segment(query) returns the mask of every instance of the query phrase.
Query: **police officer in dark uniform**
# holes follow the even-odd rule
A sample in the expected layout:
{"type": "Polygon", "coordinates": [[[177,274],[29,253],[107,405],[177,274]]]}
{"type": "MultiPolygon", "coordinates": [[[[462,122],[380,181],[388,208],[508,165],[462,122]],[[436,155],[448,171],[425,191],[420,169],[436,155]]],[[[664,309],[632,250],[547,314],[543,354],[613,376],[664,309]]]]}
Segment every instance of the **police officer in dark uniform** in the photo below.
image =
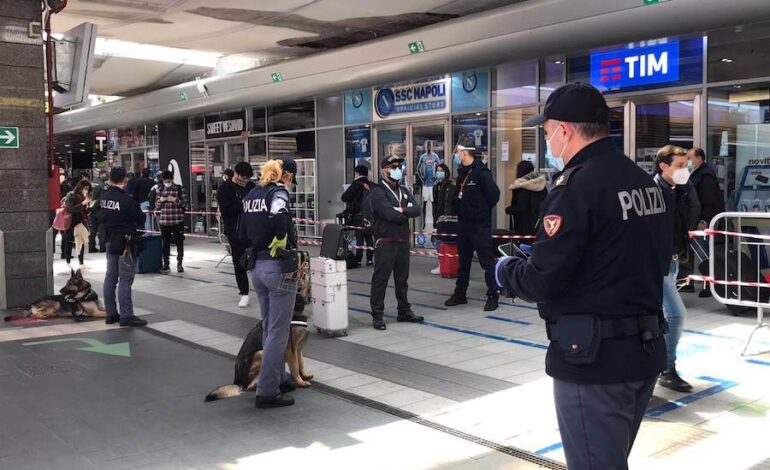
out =
{"type": "Polygon", "coordinates": [[[255,407],[260,408],[273,408],[293,405],[295,400],[282,394],[296,390],[297,386],[286,371],[284,353],[288,341],[291,318],[297,291],[296,273],[298,269],[296,258],[297,238],[289,206],[289,193],[287,187],[295,181],[297,166],[293,159],[286,157],[278,160],[270,160],[262,168],[259,184],[243,199],[243,214],[240,221],[239,236],[243,243],[250,247],[248,268],[251,272],[253,285],[258,297],[263,325],[263,356],[257,383],[255,407]]]}
{"type": "Polygon", "coordinates": [[[459,167],[457,171],[457,198],[456,203],[458,219],[458,235],[457,239],[459,258],[459,270],[454,294],[445,302],[446,307],[467,303],[466,293],[469,282],[474,250],[477,254],[481,265],[485,272],[485,279],[487,287],[487,300],[483,310],[492,312],[498,308],[499,291],[494,278],[495,254],[492,238],[492,210],[499,200],[500,191],[490,171],[481,159],[482,154],[474,146],[474,141],[467,137],[460,140],[456,148],[454,157],[455,165],[459,167]]]}
{"type": "Polygon", "coordinates": [[[107,266],[104,285],[104,299],[107,325],[118,322],[122,326],[145,326],[147,321],[134,316],[131,290],[134,279],[136,260],[139,249],[139,231],[143,227],[145,216],[136,200],[125,192],[127,181],[126,171],[120,167],[116,167],[111,170],[109,188],[102,193],[98,202],[99,208],[97,215],[106,232],[107,242],[106,246],[107,266]],[[116,286],[118,291],[119,311],[116,302],[116,286]]]}
{"type": "Polygon", "coordinates": [[[667,220],[665,198],[652,178],[619,151],[608,137],[608,109],[602,94],[590,85],[575,83],[563,86],[549,96],[543,114],[525,123],[527,127],[543,123],[550,153],[564,163],[563,170],[555,175],[554,186],[542,206],[542,221],[530,257],[504,257],[497,262],[496,279],[501,287],[526,300],[537,302],[541,318],[545,320],[550,343],[546,358],[546,372],[554,378],[554,394],[557,416],[568,467],[572,470],[593,469],[626,469],[628,456],[651,397],[657,377],[666,367],[665,327],[661,311],[663,278],[669,268],[672,236],[667,220]]]}
{"type": "Polygon", "coordinates": [[[421,323],[424,318],[413,313],[407,297],[410,255],[409,251],[411,235],[409,219],[419,217],[422,212],[412,193],[400,183],[403,178],[403,158],[392,154],[381,162],[382,174],[382,182],[372,189],[369,199],[373,218],[372,229],[374,236],[375,253],[370,300],[374,330],[385,330],[384,313],[384,299],[388,282],[393,273],[397,303],[397,322],[421,323]]]}

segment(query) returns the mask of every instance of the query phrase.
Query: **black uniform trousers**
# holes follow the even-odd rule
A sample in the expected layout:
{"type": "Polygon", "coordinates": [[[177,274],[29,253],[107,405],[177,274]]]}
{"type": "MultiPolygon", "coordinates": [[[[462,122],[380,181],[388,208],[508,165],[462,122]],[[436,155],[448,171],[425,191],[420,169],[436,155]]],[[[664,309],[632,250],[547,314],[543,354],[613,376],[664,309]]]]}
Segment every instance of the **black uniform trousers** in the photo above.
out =
{"type": "Polygon", "coordinates": [[[376,244],[370,301],[372,316],[376,319],[382,319],[384,312],[384,299],[389,279],[392,273],[394,278],[396,294],[398,305],[397,310],[399,315],[404,315],[412,310],[407,298],[410,257],[408,242],[400,242],[379,240],[376,244]]]}
{"type": "Polygon", "coordinates": [[[184,252],[184,222],[174,225],[160,225],[161,231],[163,258],[163,263],[164,267],[168,267],[170,258],[170,249],[173,237],[176,245],[177,255],[177,264],[181,265],[183,260],[184,252]]]}
{"type": "Polygon", "coordinates": [[[487,297],[498,297],[498,288],[496,284],[494,272],[495,266],[495,253],[491,231],[491,226],[483,226],[468,228],[459,227],[457,238],[459,259],[459,268],[458,277],[456,283],[455,293],[465,297],[469,283],[471,266],[472,265],[474,249],[478,256],[480,264],[485,272],[485,280],[487,287],[487,297]]]}
{"type": "Polygon", "coordinates": [[[93,215],[88,219],[89,223],[89,252],[93,253],[97,251],[97,235],[99,244],[98,249],[99,252],[106,252],[106,235],[104,225],[97,222],[95,214],[91,214],[93,215]]]}
{"type": "Polygon", "coordinates": [[[364,251],[366,251],[366,256],[367,262],[371,262],[374,252],[371,250],[365,250],[359,249],[365,246],[370,248],[374,247],[373,235],[370,229],[360,229],[355,231],[356,243],[357,248],[355,257],[358,264],[362,262],[364,251]]]}
{"type": "Polygon", "coordinates": [[[242,243],[238,237],[236,231],[226,231],[225,234],[228,240],[230,247],[230,251],[235,273],[236,280],[239,291],[239,295],[249,295],[249,280],[247,271],[241,264],[240,260],[248,248],[248,245],[242,243]]]}
{"type": "Polygon", "coordinates": [[[600,470],[607,469],[628,470],[627,461],[656,384],[657,378],[653,377],[646,380],[630,382],[606,384],[580,384],[554,379],[554,397],[558,423],[564,449],[567,465],[570,470],[600,470]]]}

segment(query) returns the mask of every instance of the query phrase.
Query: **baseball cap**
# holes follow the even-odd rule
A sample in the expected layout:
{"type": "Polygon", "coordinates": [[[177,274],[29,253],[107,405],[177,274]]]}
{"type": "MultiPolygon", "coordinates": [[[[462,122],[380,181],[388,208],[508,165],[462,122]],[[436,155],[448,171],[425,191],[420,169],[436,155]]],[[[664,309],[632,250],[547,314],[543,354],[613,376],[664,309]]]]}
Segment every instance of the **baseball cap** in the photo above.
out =
{"type": "Polygon", "coordinates": [[[297,172],[297,167],[296,163],[294,159],[290,157],[280,157],[276,159],[281,162],[283,171],[285,172],[292,173],[293,177],[293,183],[296,184],[297,182],[296,178],[297,172]]]}
{"type": "Polygon", "coordinates": [[[388,166],[394,164],[392,163],[397,163],[402,164],[405,160],[404,158],[394,155],[392,155],[387,158],[382,160],[381,163],[381,168],[385,168],[388,166]]]}
{"type": "Polygon", "coordinates": [[[548,98],[542,113],[524,121],[524,127],[538,126],[550,119],[566,122],[580,123],[593,122],[603,123],[609,121],[609,110],[603,95],[592,85],[581,82],[565,84],[552,92],[548,98]]]}
{"type": "Polygon", "coordinates": [[[110,174],[110,181],[117,183],[121,183],[125,179],[127,175],[126,170],[122,167],[112,167],[110,174]]]}

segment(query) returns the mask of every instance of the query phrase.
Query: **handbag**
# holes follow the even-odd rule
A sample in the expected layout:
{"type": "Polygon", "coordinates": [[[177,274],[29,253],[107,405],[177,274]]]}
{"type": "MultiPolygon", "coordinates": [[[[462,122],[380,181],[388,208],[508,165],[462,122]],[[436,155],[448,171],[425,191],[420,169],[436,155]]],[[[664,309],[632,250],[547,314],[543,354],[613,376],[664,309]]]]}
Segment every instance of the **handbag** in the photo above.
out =
{"type": "Polygon", "coordinates": [[[65,207],[61,207],[56,210],[55,217],[53,221],[52,226],[55,230],[62,231],[66,231],[70,229],[72,221],[72,215],[65,207]]]}

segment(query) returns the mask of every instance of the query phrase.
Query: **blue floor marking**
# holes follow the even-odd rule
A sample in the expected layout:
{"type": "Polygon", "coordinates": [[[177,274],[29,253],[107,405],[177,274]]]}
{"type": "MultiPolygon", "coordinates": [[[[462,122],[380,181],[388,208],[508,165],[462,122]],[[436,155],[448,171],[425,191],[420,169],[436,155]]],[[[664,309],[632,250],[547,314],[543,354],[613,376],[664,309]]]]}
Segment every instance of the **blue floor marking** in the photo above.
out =
{"type": "Polygon", "coordinates": [[[717,379],[712,377],[702,376],[698,379],[716,383],[716,385],[694,393],[686,395],[677,400],[667,402],[654,408],[647,410],[646,417],[657,417],[674,410],[678,409],[702,399],[716,394],[739,385],[735,381],[717,379]]]}
{"type": "MultiPolygon", "coordinates": [[[[683,329],[683,332],[696,335],[720,339],[730,340],[735,341],[744,342],[747,340],[744,338],[740,338],[701,331],[688,329],[683,329]]],[[[770,342],[764,341],[756,341],[757,343],[766,344],[770,344],[770,342]]]]}
{"type": "Polygon", "coordinates": [[[558,450],[562,448],[563,448],[563,444],[560,442],[553,444],[542,448],[536,451],[535,450],[535,454],[542,456],[545,454],[558,450]]]}
{"type": "MultiPolygon", "coordinates": [[[[448,298],[448,295],[424,289],[414,288],[410,287],[409,290],[411,291],[433,295],[448,298]]],[[[516,308],[520,308],[534,310],[538,310],[538,308],[533,306],[518,304],[511,304],[504,302],[500,302],[499,305],[501,305],[516,308]]],[[[355,283],[362,284],[371,285],[371,282],[351,279],[347,279],[349,283],[355,283]]],[[[487,299],[483,298],[467,297],[468,300],[472,300],[485,303],[487,299]]],[[[393,286],[388,285],[388,288],[393,288],[393,286]]]]}
{"type": "Polygon", "coordinates": [[[684,357],[691,356],[698,353],[712,349],[708,346],[699,344],[681,344],[681,342],[677,348],[677,357],[684,357]]]}
{"type": "Polygon", "coordinates": [[[747,359],[746,362],[752,364],[760,365],[765,366],[770,366],[770,362],[756,359],[747,359]]]}
{"type": "Polygon", "coordinates": [[[530,325],[533,323],[520,320],[516,320],[492,315],[489,315],[485,317],[485,318],[499,321],[518,324],[523,325],[530,325]]]}
{"type": "MultiPolygon", "coordinates": [[[[446,311],[449,309],[445,307],[428,304],[413,302],[409,302],[413,305],[437,310],[442,311],[446,311]]],[[[370,295],[366,294],[351,292],[349,292],[350,295],[368,298],[370,298],[370,295]]]]}
{"type": "MultiPolygon", "coordinates": [[[[534,348],[538,349],[547,350],[548,346],[524,340],[515,339],[468,329],[425,320],[422,325],[436,328],[485,338],[534,348]]],[[[371,315],[370,310],[353,307],[349,307],[349,310],[360,313],[371,315]]],[[[385,314],[384,317],[389,318],[395,318],[397,316],[385,314]]]]}

